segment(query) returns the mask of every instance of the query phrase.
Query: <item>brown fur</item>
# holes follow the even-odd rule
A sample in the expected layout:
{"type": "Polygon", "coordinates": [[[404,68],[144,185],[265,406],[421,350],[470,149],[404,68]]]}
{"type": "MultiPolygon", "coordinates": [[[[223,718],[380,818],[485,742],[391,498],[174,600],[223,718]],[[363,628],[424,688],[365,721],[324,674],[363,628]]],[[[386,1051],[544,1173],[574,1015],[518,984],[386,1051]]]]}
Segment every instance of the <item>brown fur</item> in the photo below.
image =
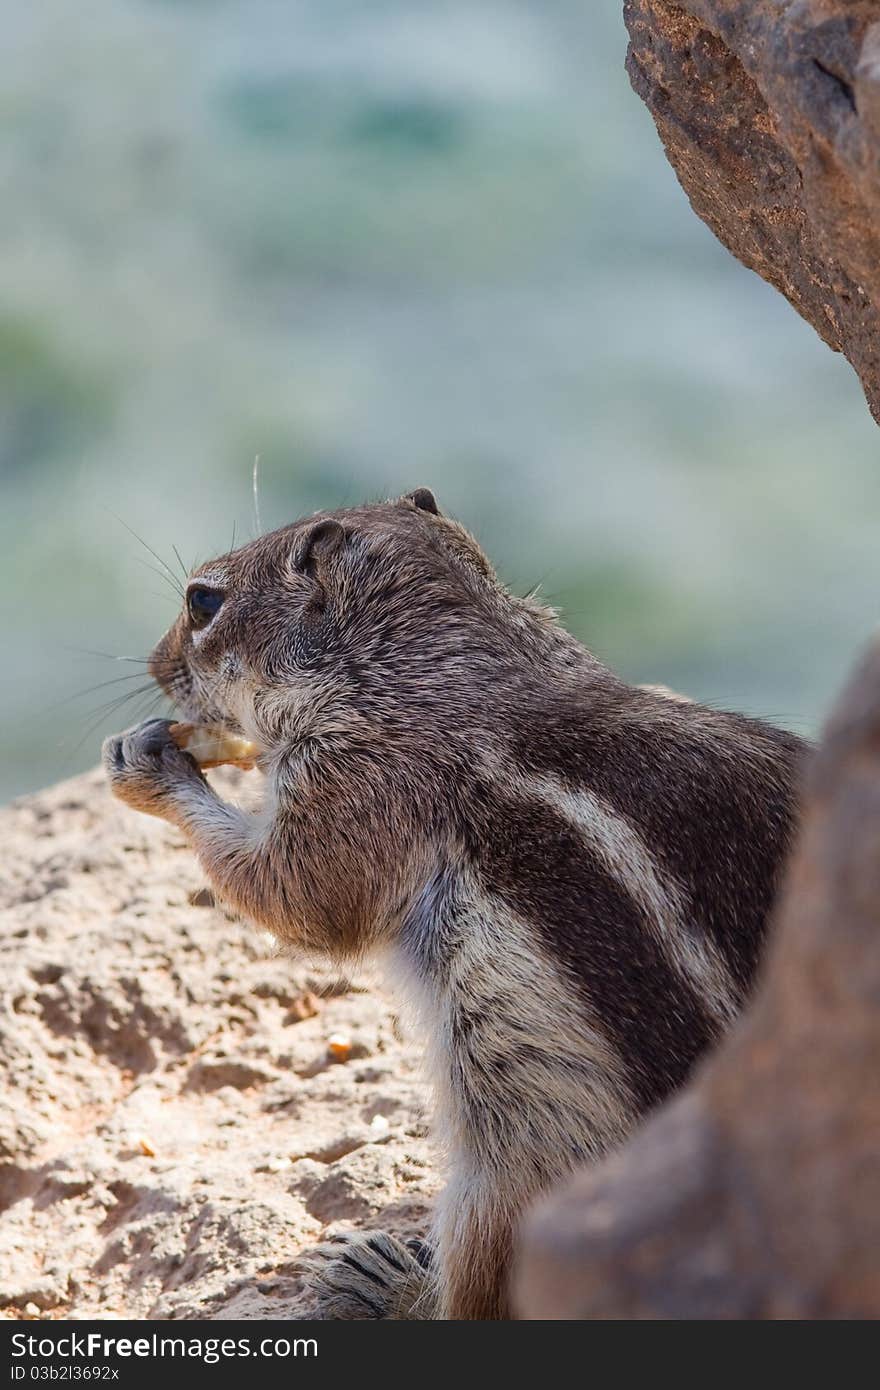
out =
{"type": "Polygon", "coordinates": [[[293,946],[343,959],[382,951],[423,1017],[438,1099],[440,1137],[450,1153],[451,1189],[438,1209],[432,1262],[386,1237],[332,1246],[315,1256],[315,1285],[327,1316],[504,1317],[511,1237],[526,1202],[572,1168],[620,1142],[643,1113],[679,1085],[746,996],[758,961],[767,915],[792,829],[802,742],[779,729],[622,683],[561,627],[550,609],[507,592],[476,542],[422,490],[405,499],[301,521],[201,567],[189,583],[223,595],[216,617],[200,629],[183,613],[153,653],[151,670],[187,721],[224,722],[255,741],[266,778],[265,808],[253,816],[223,803],[157,720],[105,744],[105,763],[116,795],[182,827],[219,895],[293,946]]]}

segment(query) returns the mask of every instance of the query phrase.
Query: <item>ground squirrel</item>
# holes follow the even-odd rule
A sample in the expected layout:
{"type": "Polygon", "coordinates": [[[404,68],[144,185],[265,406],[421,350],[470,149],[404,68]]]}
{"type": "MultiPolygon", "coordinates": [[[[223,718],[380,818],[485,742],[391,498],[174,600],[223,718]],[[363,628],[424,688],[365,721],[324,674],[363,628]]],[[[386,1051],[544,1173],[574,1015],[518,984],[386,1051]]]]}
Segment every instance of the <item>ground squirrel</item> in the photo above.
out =
{"type": "Polygon", "coordinates": [[[313,1290],[323,1317],[505,1318],[510,1259],[520,1216],[531,1199],[577,1166],[621,1143],[645,1112],[678,1087],[741,1007],[754,975],[780,870],[792,833],[804,743],[789,732],[624,683],[563,629],[552,610],[504,588],[477,542],[421,489],[396,501],[319,515],[268,534],[199,568],[189,582],[185,609],[151,655],[151,672],[187,720],[226,724],[258,745],[266,798],[258,814],[225,804],[158,719],[105,742],[104,760],[115,795],[182,828],[220,898],[297,948],[345,960],[380,952],[420,1012],[436,1091],[438,1132],[451,1168],[430,1239],[420,1246],[372,1231],[319,1249],[312,1264],[313,1290]]]}

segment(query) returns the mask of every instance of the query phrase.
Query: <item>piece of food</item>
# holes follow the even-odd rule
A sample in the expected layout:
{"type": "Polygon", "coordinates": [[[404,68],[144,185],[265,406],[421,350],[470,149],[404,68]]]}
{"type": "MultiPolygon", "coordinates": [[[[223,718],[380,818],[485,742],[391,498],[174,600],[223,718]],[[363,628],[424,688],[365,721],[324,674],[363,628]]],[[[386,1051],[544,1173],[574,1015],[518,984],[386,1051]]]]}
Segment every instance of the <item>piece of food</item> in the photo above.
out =
{"type": "Polygon", "coordinates": [[[170,725],[169,734],[175,744],[192,755],[202,769],[232,764],[248,771],[253,767],[259,751],[256,745],[240,735],[232,733],[219,725],[199,725],[177,723],[170,725]]]}
{"type": "Polygon", "coordinates": [[[342,1034],[334,1034],[329,1037],[327,1044],[328,1050],[337,1061],[343,1062],[347,1060],[352,1050],[352,1043],[349,1037],[342,1034]]]}

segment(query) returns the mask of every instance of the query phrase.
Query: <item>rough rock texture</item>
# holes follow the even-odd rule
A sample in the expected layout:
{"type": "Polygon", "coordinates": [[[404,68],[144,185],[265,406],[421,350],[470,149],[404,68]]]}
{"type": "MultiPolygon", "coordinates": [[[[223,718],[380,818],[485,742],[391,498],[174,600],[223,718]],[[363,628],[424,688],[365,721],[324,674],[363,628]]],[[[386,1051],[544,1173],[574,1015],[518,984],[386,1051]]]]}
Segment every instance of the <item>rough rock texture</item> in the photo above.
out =
{"type": "Polygon", "coordinates": [[[541,1318],[880,1318],[880,702],[880,643],[864,662],[836,710],[814,769],[804,827],[778,915],[773,944],[757,999],[735,1032],[684,1094],[656,1114],[625,1149],[593,1172],[582,1175],[538,1212],[528,1230],[518,1280],[518,1303],[526,1316],[541,1318]]]}
{"type": "MultiPolygon", "coordinates": [[[[377,1225],[406,1234],[424,1230],[428,1201],[437,1184],[425,1135],[423,1090],[415,1045],[404,1041],[388,1000],[320,969],[272,956],[272,943],[217,910],[181,837],[160,822],[129,812],[110,799],[100,775],[94,772],[0,811],[0,1306],[8,1316],[306,1317],[295,1256],[331,1226],[377,1225]],[[334,1063],[326,1043],[335,1032],[352,1039],[349,1061],[334,1063]]],[[[211,775],[233,788],[235,774],[211,775]]]]}
{"type": "Polygon", "coordinates": [[[667,153],[696,212],[738,258],[778,288],[832,348],[844,352],[860,376],[874,417],[880,422],[880,8],[874,0],[681,0],[625,0],[624,13],[631,40],[626,64],[634,87],[650,108],[667,153]]]}

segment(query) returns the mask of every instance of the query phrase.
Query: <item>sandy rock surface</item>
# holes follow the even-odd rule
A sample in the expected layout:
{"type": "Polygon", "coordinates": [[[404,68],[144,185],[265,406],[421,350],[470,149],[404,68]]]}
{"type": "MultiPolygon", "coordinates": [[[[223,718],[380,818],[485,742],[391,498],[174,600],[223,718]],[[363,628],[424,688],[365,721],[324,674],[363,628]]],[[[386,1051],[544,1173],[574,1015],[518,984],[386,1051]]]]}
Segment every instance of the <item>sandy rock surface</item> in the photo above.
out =
{"type": "MultiPolygon", "coordinates": [[[[369,1225],[407,1234],[422,1231],[438,1178],[426,1132],[426,1101],[418,1042],[404,1035],[389,996],[367,975],[345,980],[328,967],[277,956],[273,942],[218,908],[180,834],[113,801],[96,771],[14,804],[1,812],[0,898],[0,1308],[11,1317],[302,1318],[310,1314],[296,1265],[297,1253],[333,1229],[369,1225]],[[327,1041],[340,1033],[353,1043],[347,1061],[335,1061],[327,1041]]],[[[211,777],[233,794],[244,780],[226,772],[211,777]]]]}

